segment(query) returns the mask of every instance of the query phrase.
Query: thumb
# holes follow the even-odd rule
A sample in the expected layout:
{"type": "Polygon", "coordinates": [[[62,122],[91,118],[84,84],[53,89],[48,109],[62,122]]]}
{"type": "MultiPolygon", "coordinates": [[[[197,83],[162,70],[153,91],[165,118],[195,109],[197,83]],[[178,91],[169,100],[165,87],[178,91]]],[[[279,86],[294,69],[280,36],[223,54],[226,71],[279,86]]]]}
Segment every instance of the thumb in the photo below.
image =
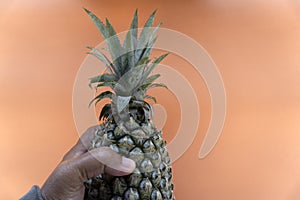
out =
{"type": "Polygon", "coordinates": [[[136,166],[134,161],[130,159],[121,156],[108,147],[99,147],[101,148],[96,148],[79,156],[72,160],[72,164],[75,170],[79,172],[80,178],[82,182],[87,181],[88,178],[95,177],[104,172],[116,176],[123,176],[132,173],[136,166]]]}

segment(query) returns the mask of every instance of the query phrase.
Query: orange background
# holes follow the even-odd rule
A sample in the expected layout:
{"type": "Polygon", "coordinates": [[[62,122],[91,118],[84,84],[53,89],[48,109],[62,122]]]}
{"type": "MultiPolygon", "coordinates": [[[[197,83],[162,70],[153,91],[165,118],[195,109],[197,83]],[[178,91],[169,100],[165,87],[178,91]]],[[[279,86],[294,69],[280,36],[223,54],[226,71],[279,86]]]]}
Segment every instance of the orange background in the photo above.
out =
{"type": "MultiPolygon", "coordinates": [[[[170,0],[157,1],[143,0],[113,1],[73,1],[1,0],[0,5],[0,139],[0,199],[17,199],[29,190],[32,184],[41,185],[66,152],[78,139],[72,116],[72,88],[77,71],[86,55],[86,45],[95,46],[102,40],[88,17],[82,10],[83,6],[92,10],[102,19],[107,16],[118,31],[124,31],[128,27],[135,8],[139,8],[142,23],[155,8],[159,8],[156,22],[163,21],[163,27],[173,29],[192,37],[207,50],[217,65],[223,78],[227,94],[227,115],[222,136],[213,151],[203,160],[198,160],[198,153],[209,123],[210,115],[210,99],[206,88],[201,77],[194,77],[192,68],[180,66],[175,57],[170,56],[165,63],[172,65],[189,79],[197,92],[201,113],[201,119],[197,136],[188,151],[174,163],[174,180],[177,199],[228,200],[298,200],[300,196],[300,37],[300,2],[295,0],[276,0],[272,1],[246,0],[209,0],[188,1],[170,0]]],[[[160,95],[158,99],[168,112],[168,118],[164,130],[166,139],[170,141],[179,125],[178,109],[170,109],[178,104],[160,95]]]]}

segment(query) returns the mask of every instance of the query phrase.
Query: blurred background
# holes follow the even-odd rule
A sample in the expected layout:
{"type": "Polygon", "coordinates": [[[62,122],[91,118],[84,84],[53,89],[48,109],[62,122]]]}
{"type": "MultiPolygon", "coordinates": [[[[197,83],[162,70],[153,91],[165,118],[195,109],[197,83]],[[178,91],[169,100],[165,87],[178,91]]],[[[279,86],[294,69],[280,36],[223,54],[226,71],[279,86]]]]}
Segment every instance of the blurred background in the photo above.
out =
{"type": "MultiPolygon", "coordinates": [[[[100,18],[108,17],[118,32],[127,30],[135,9],[139,8],[141,26],[154,9],[158,9],[156,23],[163,21],[163,27],[181,32],[194,39],[206,49],[218,67],[223,79],[227,94],[227,114],[223,132],[215,148],[205,159],[199,160],[198,153],[210,121],[210,97],[203,79],[195,74],[192,67],[174,55],[169,56],[164,63],[174,67],[189,80],[197,94],[201,115],[197,136],[185,154],[173,164],[174,170],[175,192],[177,199],[226,200],[296,200],[300,199],[300,35],[300,2],[295,0],[275,0],[271,1],[249,0],[208,0],[118,1],[101,0],[97,1],[74,1],[0,0],[0,131],[0,199],[17,199],[27,192],[33,184],[41,185],[61,159],[64,154],[78,139],[72,113],[72,90],[77,71],[86,55],[86,45],[96,46],[102,39],[88,17],[83,11],[82,6],[90,9],[100,18]]],[[[164,106],[168,116],[164,129],[165,138],[169,141],[174,137],[180,120],[180,108],[174,97],[170,98],[159,90],[155,90],[159,103],[164,106]]]]}

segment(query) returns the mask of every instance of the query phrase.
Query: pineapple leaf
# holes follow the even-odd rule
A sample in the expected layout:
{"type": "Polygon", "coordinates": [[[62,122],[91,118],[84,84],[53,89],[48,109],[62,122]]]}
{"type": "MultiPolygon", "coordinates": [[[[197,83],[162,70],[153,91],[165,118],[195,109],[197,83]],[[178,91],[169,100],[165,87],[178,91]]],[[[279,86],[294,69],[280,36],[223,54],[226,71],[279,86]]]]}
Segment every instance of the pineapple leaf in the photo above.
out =
{"type": "Polygon", "coordinates": [[[113,74],[113,73],[110,67],[111,65],[107,63],[107,61],[99,54],[91,52],[87,52],[87,54],[91,55],[98,59],[99,60],[103,63],[104,63],[108,71],[112,74],[113,74]]]}
{"type": "Polygon", "coordinates": [[[136,66],[136,67],[142,65],[145,67],[145,63],[146,65],[149,61],[149,57],[144,57],[140,60],[139,61],[136,66]]]}
{"type": "Polygon", "coordinates": [[[99,118],[100,121],[102,118],[104,119],[109,117],[108,116],[111,114],[111,104],[106,104],[101,111],[99,118]]]}
{"type": "Polygon", "coordinates": [[[128,69],[125,69],[124,73],[126,73],[128,71],[136,64],[135,59],[135,55],[134,55],[137,44],[138,26],[138,11],[136,8],[133,19],[131,23],[130,30],[127,32],[126,37],[124,41],[124,48],[126,51],[126,58],[128,63],[128,69]]]}
{"type": "Polygon", "coordinates": [[[154,60],[151,64],[145,71],[144,78],[145,76],[145,78],[149,76],[149,75],[152,71],[157,65],[158,64],[170,53],[168,53],[161,55],[161,56],[154,60]]]}
{"type": "Polygon", "coordinates": [[[99,87],[111,87],[109,88],[114,89],[115,85],[115,82],[104,82],[99,84],[95,87],[96,91],[99,87]]]}
{"type": "Polygon", "coordinates": [[[157,102],[155,97],[148,95],[147,96],[146,94],[145,99],[149,99],[153,101],[155,104],[157,102]]]}
{"type": "Polygon", "coordinates": [[[153,23],[157,10],[155,10],[148,19],[144,26],[144,27],[140,35],[139,41],[138,44],[138,49],[142,48],[145,44],[146,42],[149,37],[149,36],[153,23]]]}
{"type": "Polygon", "coordinates": [[[119,113],[124,110],[124,108],[128,105],[131,98],[131,96],[117,96],[117,102],[116,106],[117,104],[117,109],[118,113],[119,113]]]}
{"type": "Polygon", "coordinates": [[[104,39],[105,38],[106,40],[107,36],[107,32],[106,27],[100,19],[90,11],[88,9],[84,8],[83,8],[90,17],[97,28],[100,32],[104,39]]]}
{"type": "Polygon", "coordinates": [[[140,89],[140,88],[134,92],[132,96],[135,97],[133,99],[141,101],[143,101],[145,95],[145,91],[140,89]]]}
{"type": "Polygon", "coordinates": [[[99,50],[99,49],[91,47],[86,47],[91,50],[92,50],[92,52],[88,52],[88,54],[90,54],[97,58],[98,59],[105,64],[107,69],[113,74],[114,71],[114,73],[119,77],[121,76],[120,72],[107,57],[104,53],[99,50]],[[113,72],[111,71],[113,70],[113,72]]]}
{"type": "Polygon", "coordinates": [[[100,32],[102,36],[105,40],[109,48],[111,56],[112,56],[113,62],[118,69],[120,71],[121,71],[122,65],[122,57],[121,59],[122,51],[122,47],[114,29],[113,28],[108,19],[106,19],[106,27],[103,23],[99,18],[90,11],[84,8],[84,9],[90,17],[97,28],[100,32]]]}
{"type": "Polygon", "coordinates": [[[138,31],[138,10],[137,8],[134,14],[133,21],[132,19],[131,28],[130,26],[132,38],[134,48],[136,48],[137,43],[138,31]]]}
{"type": "Polygon", "coordinates": [[[120,78],[114,89],[115,90],[117,95],[120,96],[131,96],[134,91],[136,90],[139,85],[141,80],[142,80],[143,74],[144,65],[139,65],[135,67],[134,67],[120,78]]]}
{"type": "Polygon", "coordinates": [[[149,38],[151,31],[153,23],[156,13],[157,10],[155,10],[150,16],[146,22],[143,28],[141,33],[137,44],[137,48],[135,56],[135,58],[137,63],[139,59],[143,57],[142,56],[146,49],[149,41],[149,38]]]}
{"type": "Polygon", "coordinates": [[[151,34],[150,37],[149,41],[150,39],[150,41],[154,39],[155,37],[156,39],[156,35],[159,29],[162,24],[163,23],[159,23],[155,28],[151,34]]]}
{"type": "Polygon", "coordinates": [[[148,56],[152,53],[153,47],[157,39],[157,38],[156,34],[160,27],[162,23],[159,23],[158,25],[153,31],[150,36],[149,41],[147,44],[146,48],[145,46],[146,49],[143,55],[144,56],[148,56]]]}
{"type": "Polygon", "coordinates": [[[153,80],[155,80],[160,77],[160,74],[156,74],[151,76],[149,76],[143,83],[143,87],[145,85],[149,85],[155,81],[153,80]]]}
{"type": "Polygon", "coordinates": [[[152,84],[153,86],[153,83],[156,79],[160,77],[160,74],[156,74],[154,75],[153,75],[147,78],[140,87],[141,90],[145,91],[151,88],[149,88],[152,84]]]}
{"type": "Polygon", "coordinates": [[[124,46],[126,53],[123,55],[125,55],[128,62],[127,69],[124,70],[124,74],[125,73],[129,70],[135,65],[134,54],[134,43],[133,39],[134,39],[132,34],[133,30],[129,30],[124,41],[124,46]]]}
{"type": "Polygon", "coordinates": [[[113,61],[118,68],[122,75],[122,67],[124,63],[124,55],[122,55],[123,53],[123,47],[122,47],[118,37],[114,29],[107,18],[106,19],[106,25],[108,36],[109,37],[106,41],[109,47],[111,56],[112,56],[113,61]]]}
{"type": "Polygon", "coordinates": [[[155,83],[150,85],[145,89],[149,90],[148,89],[156,87],[163,87],[167,89],[169,88],[164,84],[160,83],[155,83]]]}
{"type": "Polygon", "coordinates": [[[145,27],[152,27],[153,23],[157,10],[154,10],[153,12],[148,19],[144,26],[145,27]]]}
{"type": "Polygon", "coordinates": [[[90,101],[89,105],[90,107],[92,103],[95,102],[96,105],[99,101],[100,101],[105,98],[109,98],[112,99],[112,97],[113,93],[109,91],[104,91],[106,92],[103,92],[95,97],[92,101],[90,101]]]}
{"type": "MultiPolygon", "coordinates": [[[[161,75],[158,74],[150,75],[154,69],[168,54],[168,53],[162,55],[152,61],[149,58],[152,52],[155,43],[157,39],[157,33],[162,23],[159,23],[156,27],[152,27],[156,13],[156,9],[147,20],[139,36],[138,35],[138,8],[135,12],[129,30],[126,35],[123,45],[121,45],[120,40],[117,35],[115,30],[108,19],[106,18],[105,24],[101,21],[92,13],[89,10],[85,9],[105,40],[111,57],[106,56],[103,51],[92,47],[88,47],[91,51],[89,53],[104,63],[107,69],[111,73],[107,73],[91,78],[89,84],[90,88],[94,83],[98,83],[95,87],[96,91],[100,87],[110,87],[114,92],[109,91],[103,92],[95,97],[89,104],[95,103],[96,104],[104,98],[110,98],[113,103],[105,105],[104,111],[100,115],[100,119],[110,116],[112,111],[112,106],[116,105],[116,111],[120,113],[130,104],[131,107],[133,101],[140,101],[148,104],[144,99],[150,99],[156,103],[156,98],[152,96],[146,95],[146,91],[151,88],[158,87],[163,87],[168,88],[165,84],[153,82],[161,75]]],[[[149,113],[148,108],[142,112],[143,114],[149,113]]],[[[151,106],[149,108],[151,111],[151,106]]]]}
{"type": "Polygon", "coordinates": [[[90,87],[92,87],[90,86],[94,83],[101,82],[113,82],[117,80],[117,77],[113,74],[101,74],[101,75],[90,78],[89,88],[90,87]]]}
{"type": "Polygon", "coordinates": [[[143,56],[150,56],[151,52],[152,54],[153,47],[157,39],[158,38],[154,38],[153,40],[148,43],[146,48],[145,49],[145,50],[142,55],[143,56]]]}
{"type": "Polygon", "coordinates": [[[124,48],[126,49],[126,53],[130,52],[130,51],[134,50],[132,38],[133,38],[132,34],[132,30],[129,30],[126,35],[126,37],[124,41],[124,48]]]}

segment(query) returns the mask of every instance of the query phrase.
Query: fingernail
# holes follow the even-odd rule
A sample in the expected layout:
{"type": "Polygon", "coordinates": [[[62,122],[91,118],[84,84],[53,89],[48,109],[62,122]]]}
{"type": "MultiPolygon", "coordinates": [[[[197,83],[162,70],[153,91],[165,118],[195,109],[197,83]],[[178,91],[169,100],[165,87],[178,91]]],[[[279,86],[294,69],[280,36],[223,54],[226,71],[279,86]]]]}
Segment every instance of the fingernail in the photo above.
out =
{"type": "Polygon", "coordinates": [[[135,169],[136,165],[134,161],[125,157],[122,157],[122,166],[125,168],[129,171],[133,171],[135,169]]]}

